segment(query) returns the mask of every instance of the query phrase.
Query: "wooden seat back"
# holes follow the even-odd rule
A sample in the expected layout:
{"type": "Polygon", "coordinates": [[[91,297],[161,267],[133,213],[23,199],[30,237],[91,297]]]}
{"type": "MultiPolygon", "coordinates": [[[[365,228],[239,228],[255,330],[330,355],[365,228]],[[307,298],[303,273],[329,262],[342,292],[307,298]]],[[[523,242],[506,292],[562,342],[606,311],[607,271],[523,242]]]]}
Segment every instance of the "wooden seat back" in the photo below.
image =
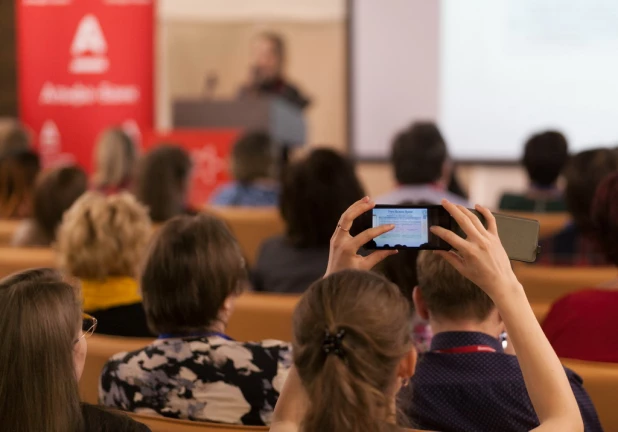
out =
{"type": "Polygon", "coordinates": [[[616,408],[616,397],[618,386],[618,364],[591,362],[567,359],[562,359],[563,365],[571,369],[583,378],[584,387],[592,400],[599,416],[602,426],[605,431],[618,431],[618,411],[616,408]]]}
{"type": "Polygon", "coordinates": [[[98,395],[99,379],[103,368],[109,359],[114,355],[121,352],[129,352],[138,350],[152,343],[154,339],[138,338],[130,338],[102,335],[94,334],[88,340],[88,348],[85,366],[79,385],[81,400],[84,402],[97,405],[98,401],[98,395]]]}
{"type": "Polygon", "coordinates": [[[254,208],[232,207],[207,207],[205,211],[216,215],[225,221],[240,244],[242,251],[250,266],[254,265],[256,261],[259,248],[264,241],[270,237],[284,233],[285,229],[285,225],[277,208],[254,208]]]}
{"type": "Polygon", "coordinates": [[[32,268],[50,267],[52,268],[56,267],[56,260],[54,251],[49,248],[22,248],[0,247],[0,279],[11,274],[32,268]]]}
{"type": "Polygon", "coordinates": [[[615,267],[552,267],[533,265],[522,265],[518,264],[514,266],[515,273],[525,290],[531,304],[540,303],[551,303],[569,293],[583,289],[593,287],[616,278],[618,271],[615,267]]]}
{"type": "Polygon", "coordinates": [[[227,328],[227,333],[236,340],[243,341],[258,341],[268,339],[274,339],[288,342],[292,341],[292,315],[297,303],[300,299],[300,295],[285,295],[265,293],[253,293],[249,292],[242,295],[237,299],[233,313],[227,328]]]}

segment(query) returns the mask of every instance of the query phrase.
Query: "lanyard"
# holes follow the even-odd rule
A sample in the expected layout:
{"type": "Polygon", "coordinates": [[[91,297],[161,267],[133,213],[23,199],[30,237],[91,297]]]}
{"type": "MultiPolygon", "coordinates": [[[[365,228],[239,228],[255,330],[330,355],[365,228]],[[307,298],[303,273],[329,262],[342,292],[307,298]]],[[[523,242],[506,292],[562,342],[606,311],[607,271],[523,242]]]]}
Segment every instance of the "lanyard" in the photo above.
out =
{"type": "Polygon", "coordinates": [[[226,335],[222,333],[218,332],[198,332],[200,333],[180,334],[174,334],[168,333],[159,335],[158,339],[186,338],[193,338],[202,337],[204,338],[216,336],[229,341],[233,341],[233,339],[226,335]]]}
{"type": "Polygon", "coordinates": [[[454,354],[467,353],[486,352],[495,353],[496,351],[495,349],[487,345],[472,345],[468,346],[456,347],[452,348],[439,350],[433,350],[433,352],[439,353],[454,354]]]}

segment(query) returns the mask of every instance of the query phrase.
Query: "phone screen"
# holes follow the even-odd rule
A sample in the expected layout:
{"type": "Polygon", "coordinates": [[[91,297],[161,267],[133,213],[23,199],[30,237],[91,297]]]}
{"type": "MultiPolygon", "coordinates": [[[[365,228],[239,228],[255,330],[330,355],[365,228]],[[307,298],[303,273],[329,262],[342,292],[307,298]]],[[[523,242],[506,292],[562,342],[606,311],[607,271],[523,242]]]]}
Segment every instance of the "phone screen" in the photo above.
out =
{"type": "Polygon", "coordinates": [[[369,249],[442,249],[447,250],[451,247],[428,230],[433,225],[439,225],[451,229],[450,216],[442,206],[407,206],[377,205],[371,212],[371,227],[376,227],[387,224],[392,224],[396,227],[387,233],[377,237],[365,246],[369,249]]]}
{"type": "Polygon", "coordinates": [[[375,243],[377,248],[392,247],[404,247],[417,248],[428,243],[429,234],[428,225],[428,208],[374,208],[372,214],[372,227],[388,224],[394,224],[395,228],[391,231],[375,238],[375,243]]]}

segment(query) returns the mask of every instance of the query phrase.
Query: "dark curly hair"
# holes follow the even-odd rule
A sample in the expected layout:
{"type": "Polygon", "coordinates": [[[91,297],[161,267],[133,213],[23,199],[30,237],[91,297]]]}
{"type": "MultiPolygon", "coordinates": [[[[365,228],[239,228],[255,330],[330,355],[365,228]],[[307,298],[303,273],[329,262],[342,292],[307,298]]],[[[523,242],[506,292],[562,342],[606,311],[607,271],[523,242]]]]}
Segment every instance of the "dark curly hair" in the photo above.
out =
{"type": "Polygon", "coordinates": [[[284,175],[280,203],[280,210],[287,227],[287,237],[293,246],[301,248],[318,247],[328,247],[330,239],[339,219],[342,214],[350,205],[364,196],[364,190],[356,176],[354,164],[348,159],[331,149],[316,149],[310,153],[308,157],[290,166],[286,171],[284,175]]]}

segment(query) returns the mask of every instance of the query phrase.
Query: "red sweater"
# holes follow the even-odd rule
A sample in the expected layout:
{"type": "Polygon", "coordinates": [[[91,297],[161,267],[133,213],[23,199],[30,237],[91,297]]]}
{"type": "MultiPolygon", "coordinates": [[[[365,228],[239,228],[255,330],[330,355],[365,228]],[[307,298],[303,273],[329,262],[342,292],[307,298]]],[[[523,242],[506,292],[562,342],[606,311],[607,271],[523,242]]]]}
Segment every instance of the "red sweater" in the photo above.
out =
{"type": "Polygon", "coordinates": [[[559,357],[590,361],[618,363],[618,290],[604,289],[587,289],[566,295],[554,303],[543,324],[543,330],[559,357]]]}

